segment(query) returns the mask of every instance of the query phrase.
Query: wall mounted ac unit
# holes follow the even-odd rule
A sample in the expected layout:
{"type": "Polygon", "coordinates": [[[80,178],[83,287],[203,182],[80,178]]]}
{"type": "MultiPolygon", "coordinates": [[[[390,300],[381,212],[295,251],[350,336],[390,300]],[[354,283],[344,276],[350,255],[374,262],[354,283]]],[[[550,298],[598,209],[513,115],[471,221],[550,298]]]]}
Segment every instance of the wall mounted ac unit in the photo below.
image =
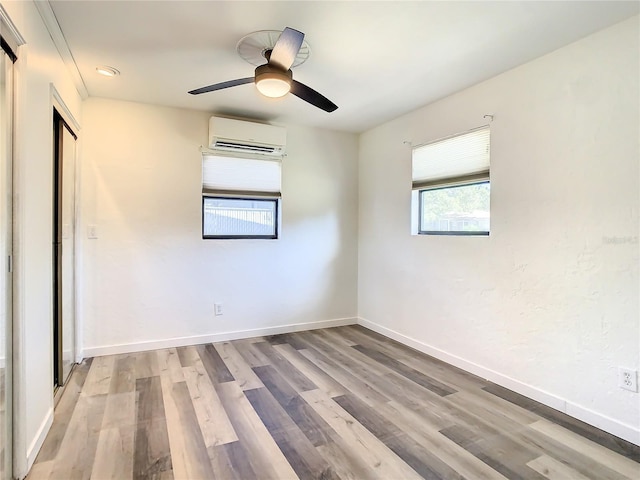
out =
{"type": "Polygon", "coordinates": [[[285,153],[286,139],[286,129],[281,127],[245,121],[215,117],[211,117],[209,123],[209,148],[220,151],[229,152],[235,152],[239,154],[257,154],[275,156],[281,156],[285,153]]]}

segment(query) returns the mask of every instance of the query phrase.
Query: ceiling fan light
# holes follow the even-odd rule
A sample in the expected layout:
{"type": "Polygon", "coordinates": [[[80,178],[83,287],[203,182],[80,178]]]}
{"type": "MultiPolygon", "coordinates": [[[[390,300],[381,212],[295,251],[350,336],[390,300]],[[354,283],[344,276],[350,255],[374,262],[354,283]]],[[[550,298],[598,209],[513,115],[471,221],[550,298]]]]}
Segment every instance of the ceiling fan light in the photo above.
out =
{"type": "Polygon", "coordinates": [[[274,98],[278,98],[283,96],[287,94],[290,90],[291,86],[289,82],[283,79],[279,78],[262,78],[256,82],[256,86],[260,93],[268,97],[274,98]]]}
{"type": "Polygon", "coordinates": [[[269,64],[265,64],[256,68],[255,73],[255,83],[257,88],[260,93],[268,97],[277,98],[284,96],[290,91],[292,82],[292,74],[291,70],[282,70],[282,69],[269,64]]]}

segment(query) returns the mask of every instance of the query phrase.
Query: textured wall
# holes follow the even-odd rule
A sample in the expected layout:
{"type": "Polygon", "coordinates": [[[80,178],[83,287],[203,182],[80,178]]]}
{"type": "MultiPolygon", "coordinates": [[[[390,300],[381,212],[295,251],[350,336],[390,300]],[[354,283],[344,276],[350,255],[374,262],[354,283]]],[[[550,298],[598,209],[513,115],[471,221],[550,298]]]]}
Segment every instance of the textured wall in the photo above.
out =
{"type": "Polygon", "coordinates": [[[288,126],[287,156],[283,161],[282,188],[282,230],[279,240],[202,240],[201,235],[201,157],[199,146],[207,143],[208,113],[101,99],[85,101],[82,158],[82,230],[96,224],[99,239],[83,241],[83,290],[84,348],[95,354],[99,348],[123,345],[135,350],[144,343],[345,318],[356,316],[357,234],[357,139],[356,135],[288,126]],[[214,303],[223,303],[224,315],[214,318],[214,303]]]}
{"type": "Polygon", "coordinates": [[[638,16],[478,85],[362,134],[360,147],[359,282],[359,315],[364,319],[425,345],[432,351],[542,399],[548,399],[559,408],[639,441],[639,395],[617,387],[617,366],[639,368],[639,312],[638,303],[639,111],[638,16]],[[485,114],[496,115],[491,128],[491,237],[435,237],[410,235],[411,179],[411,150],[403,142],[422,143],[481,125],[485,114]]]}

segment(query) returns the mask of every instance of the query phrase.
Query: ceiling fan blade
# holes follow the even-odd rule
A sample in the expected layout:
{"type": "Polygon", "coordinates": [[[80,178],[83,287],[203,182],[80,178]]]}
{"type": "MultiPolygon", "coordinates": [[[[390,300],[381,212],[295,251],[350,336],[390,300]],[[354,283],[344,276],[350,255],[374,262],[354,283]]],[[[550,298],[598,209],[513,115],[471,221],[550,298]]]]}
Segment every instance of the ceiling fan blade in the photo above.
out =
{"type": "Polygon", "coordinates": [[[295,59],[302,45],[304,38],[304,33],[298,31],[292,28],[286,27],[275,44],[269,58],[269,64],[277,66],[285,70],[289,70],[295,59]]]}
{"type": "Polygon", "coordinates": [[[338,107],[334,103],[313,89],[297,81],[293,80],[292,81],[290,93],[315,106],[327,112],[334,112],[338,107]]]}
{"type": "Polygon", "coordinates": [[[193,90],[188,92],[189,94],[196,95],[209,92],[223,89],[236,86],[254,82],[254,77],[248,77],[246,78],[238,79],[219,83],[193,90]]]}

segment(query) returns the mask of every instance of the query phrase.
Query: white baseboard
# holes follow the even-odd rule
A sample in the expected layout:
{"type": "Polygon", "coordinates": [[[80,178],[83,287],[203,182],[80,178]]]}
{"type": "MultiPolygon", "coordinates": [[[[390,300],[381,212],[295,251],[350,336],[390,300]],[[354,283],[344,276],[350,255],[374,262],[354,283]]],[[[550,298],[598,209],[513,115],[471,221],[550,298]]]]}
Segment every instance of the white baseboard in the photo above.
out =
{"type": "Polygon", "coordinates": [[[50,408],[45,417],[35,437],[27,449],[27,472],[30,470],[38,454],[53,423],[54,415],[54,409],[50,408]]]}
{"type": "Polygon", "coordinates": [[[358,324],[415,349],[501,386],[530,398],[618,437],[640,446],[640,429],[608,417],[560,397],[477,364],[429,345],[390,329],[360,317],[358,320],[358,324]]]}
{"type": "Polygon", "coordinates": [[[564,413],[618,437],[628,441],[640,447],[640,429],[627,424],[625,424],[575,403],[567,401],[564,413]]]}
{"type": "Polygon", "coordinates": [[[313,322],[284,325],[257,329],[253,329],[194,336],[173,338],[167,339],[124,344],[102,346],[85,348],[82,353],[83,358],[144,351],[219,342],[271,335],[325,328],[357,324],[357,319],[353,317],[313,322]]]}

